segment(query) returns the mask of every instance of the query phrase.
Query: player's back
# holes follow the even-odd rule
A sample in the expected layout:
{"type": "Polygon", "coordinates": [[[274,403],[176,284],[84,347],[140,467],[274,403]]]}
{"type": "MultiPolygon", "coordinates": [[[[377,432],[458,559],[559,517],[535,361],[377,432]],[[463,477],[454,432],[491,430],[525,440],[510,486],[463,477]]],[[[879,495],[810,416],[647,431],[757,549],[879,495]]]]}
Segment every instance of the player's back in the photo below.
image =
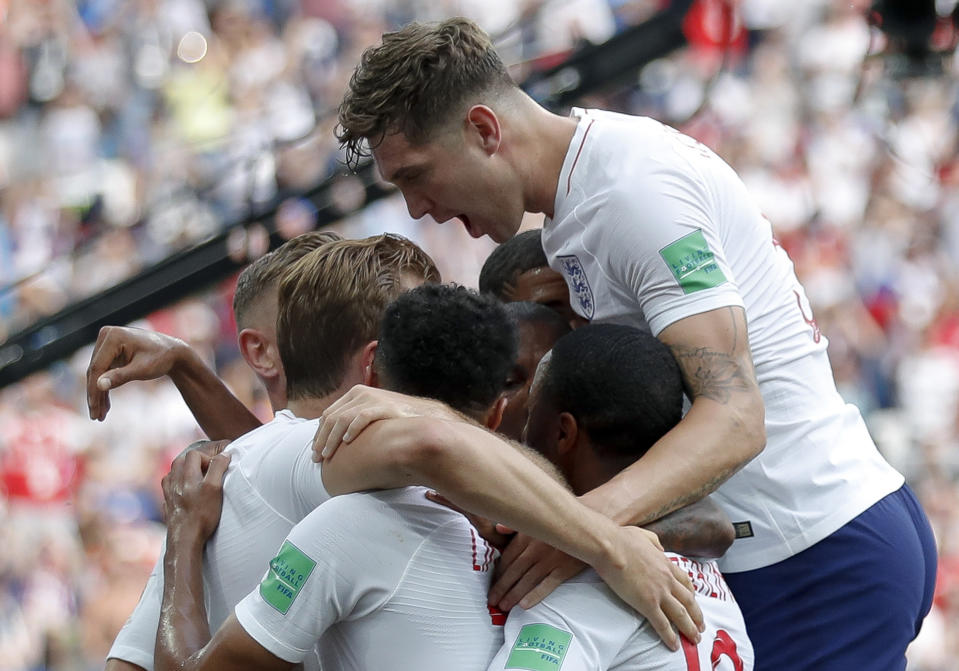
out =
{"type": "Polygon", "coordinates": [[[323,671],[393,668],[424,671],[484,669],[502,642],[502,627],[494,624],[487,605],[487,592],[495,553],[462,515],[426,500],[422,487],[338,496],[318,508],[293,530],[259,589],[237,605],[236,616],[249,634],[272,653],[288,661],[298,662],[318,637],[323,671]]]}
{"type": "Polygon", "coordinates": [[[696,592],[696,599],[703,612],[706,628],[699,646],[694,646],[684,639],[682,649],[675,652],[669,650],[649,623],[616,596],[591,569],[564,583],[538,605],[528,610],[513,609],[505,626],[505,641],[489,667],[489,671],[501,671],[514,668],[559,671],[716,671],[752,671],[754,658],[741,613],[714,561],[700,561],[667,552],[668,557],[689,573],[696,592]]]}

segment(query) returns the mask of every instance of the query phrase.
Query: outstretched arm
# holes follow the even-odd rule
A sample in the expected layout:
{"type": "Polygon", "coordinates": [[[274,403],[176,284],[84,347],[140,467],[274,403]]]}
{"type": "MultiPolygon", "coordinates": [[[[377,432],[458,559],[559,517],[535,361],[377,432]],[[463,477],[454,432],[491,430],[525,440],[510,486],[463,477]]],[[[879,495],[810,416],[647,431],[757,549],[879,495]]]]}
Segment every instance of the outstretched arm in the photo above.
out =
{"type": "Polygon", "coordinates": [[[133,380],[150,380],[168,376],[178,389],[200,426],[210,439],[234,439],[259,426],[260,422],[232,393],[191,347],[180,339],[154,332],[131,327],[105,326],[100,330],[87,372],[87,401],[91,419],[103,421],[110,408],[109,391],[133,380]]]}

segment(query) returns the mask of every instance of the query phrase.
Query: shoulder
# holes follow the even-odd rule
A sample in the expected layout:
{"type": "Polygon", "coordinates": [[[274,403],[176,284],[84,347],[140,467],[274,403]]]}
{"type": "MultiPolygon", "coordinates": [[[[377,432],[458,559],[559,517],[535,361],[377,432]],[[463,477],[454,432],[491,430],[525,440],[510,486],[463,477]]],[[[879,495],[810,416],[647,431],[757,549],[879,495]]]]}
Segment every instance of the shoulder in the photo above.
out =
{"type": "MultiPolygon", "coordinates": [[[[317,426],[317,420],[305,420],[280,412],[274,419],[242,436],[229,445],[226,450],[234,455],[234,466],[240,459],[246,468],[253,468],[261,462],[268,464],[275,463],[278,452],[290,453],[291,458],[310,448],[317,426]],[[270,455],[270,459],[265,458],[270,455]]],[[[284,461],[281,467],[288,468],[288,462],[284,461]]]]}
{"type": "Polygon", "coordinates": [[[334,497],[320,505],[294,528],[305,535],[321,529],[349,529],[354,537],[373,537],[385,527],[401,528],[404,534],[427,535],[435,528],[462,520],[463,524],[468,524],[465,517],[448,508],[429,501],[425,496],[427,489],[422,487],[408,487],[394,489],[353,493],[334,497]]]}

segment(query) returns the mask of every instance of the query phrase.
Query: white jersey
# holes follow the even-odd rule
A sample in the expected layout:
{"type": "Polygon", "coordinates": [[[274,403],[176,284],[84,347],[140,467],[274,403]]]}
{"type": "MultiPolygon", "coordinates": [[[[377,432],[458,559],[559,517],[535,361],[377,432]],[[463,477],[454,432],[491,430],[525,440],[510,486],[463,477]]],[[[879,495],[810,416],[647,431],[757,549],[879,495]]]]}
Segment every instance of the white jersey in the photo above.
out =
{"type": "Polygon", "coordinates": [[[497,553],[484,541],[462,515],[425,499],[426,489],[417,487],[336,497],[315,510],[291,532],[260,585],[236,606],[235,615],[248,634],[276,656],[296,664],[307,656],[318,639],[323,671],[383,669],[415,669],[419,671],[484,670],[503,641],[501,624],[492,623],[503,615],[491,614],[486,603],[491,571],[497,553]]]}
{"type": "Polygon", "coordinates": [[[504,644],[489,666],[489,670],[522,669],[537,671],[747,671],[753,670],[754,654],[741,613],[714,561],[699,561],[668,553],[671,560],[687,570],[696,591],[696,600],[702,610],[706,629],[698,646],[684,639],[680,651],[670,651],[650,624],[616,596],[593,570],[588,570],[563,584],[536,606],[528,610],[513,608],[506,622],[504,644]]]}
{"type": "MultiPolygon", "coordinates": [[[[205,604],[211,631],[217,630],[230,614],[235,606],[260,580],[271,558],[295,524],[330,497],[323,486],[319,465],[312,462],[312,443],[318,421],[298,418],[287,410],[282,410],[268,423],[233,441],[226,450],[233,455],[223,485],[224,496],[221,518],[216,531],[206,544],[203,566],[205,604]]],[[[122,659],[152,671],[156,636],[163,590],[163,559],[161,554],[138,605],[116,638],[107,657],[122,659]]],[[[318,668],[315,656],[306,662],[308,670],[318,668]]]]}
{"type": "Polygon", "coordinates": [[[880,456],[856,407],[845,403],[836,390],[826,351],[827,341],[820,333],[790,260],[773,238],[771,228],[732,169],[706,147],[655,120],[600,111],[574,109],[580,119],[560,174],[553,218],[545,222],[542,240],[551,267],[565,276],[573,309],[588,320],[642,326],[644,319],[654,335],[682,318],[727,306],[745,307],[749,342],[765,409],[767,444],[764,451],[720,487],[715,496],[737,527],[737,539],[720,564],[725,572],[745,571],[776,563],[818,542],[903,484],[903,477],[880,456]]]}

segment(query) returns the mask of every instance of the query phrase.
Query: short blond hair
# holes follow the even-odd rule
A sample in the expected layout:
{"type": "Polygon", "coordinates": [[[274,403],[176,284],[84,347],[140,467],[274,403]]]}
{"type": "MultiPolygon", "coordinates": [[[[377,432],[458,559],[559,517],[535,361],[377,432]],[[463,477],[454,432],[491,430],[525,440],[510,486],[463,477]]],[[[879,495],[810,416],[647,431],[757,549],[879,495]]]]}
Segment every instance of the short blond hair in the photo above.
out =
{"type": "Polygon", "coordinates": [[[336,390],[343,381],[350,355],[377,337],[380,321],[388,304],[402,292],[404,275],[428,282],[440,282],[440,274],[433,261],[422,249],[402,236],[385,234],[359,240],[345,240],[329,243],[306,255],[289,268],[279,282],[279,308],[277,326],[277,342],[287,381],[287,397],[292,400],[308,397],[320,398],[336,390]]]}
{"type": "Polygon", "coordinates": [[[333,231],[320,230],[304,233],[289,240],[274,250],[260,257],[246,267],[238,277],[233,299],[233,311],[238,330],[246,327],[250,308],[266,295],[268,291],[274,289],[279,279],[290,266],[305,255],[327,243],[342,240],[342,236],[333,231]]]}

